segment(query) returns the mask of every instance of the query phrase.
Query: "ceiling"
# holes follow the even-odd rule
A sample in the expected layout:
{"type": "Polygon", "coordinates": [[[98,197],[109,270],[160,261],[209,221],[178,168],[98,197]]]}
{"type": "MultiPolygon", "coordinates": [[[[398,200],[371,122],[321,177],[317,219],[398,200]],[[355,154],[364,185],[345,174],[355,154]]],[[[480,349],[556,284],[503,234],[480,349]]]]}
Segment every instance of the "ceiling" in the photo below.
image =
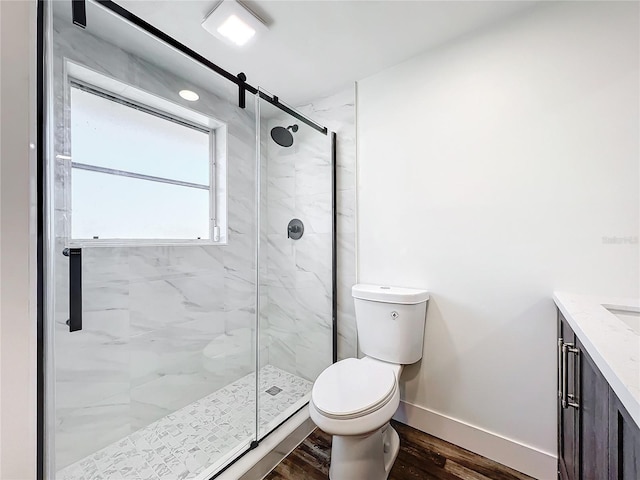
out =
{"type": "MultiPolygon", "coordinates": [[[[265,20],[269,28],[267,34],[245,49],[228,46],[206,32],[200,24],[218,0],[115,0],[122,6],[232,73],[246,72],[248,83],[276,94],[288,103],[298,105],[348,86],[354,82],[401,62],[424,51],[532,8],[537,3],[528,1],[414,1],[392,0],[382,1],[248,0],[243,2],[265,20]]],[[[175,52],[167,54],[163,45],[149,45],[149,39],[143,46],[135,39],[130,27],[116,18],[98,27],[88,9],[87,20],[93,32],[167,69],[178,69],[185,77],[184,66],[190,64],[193,71],[186,71],[195,83],[202,83],[207,72],[198,66],[179,58],[175,52]]],[[[70,2],[57,2],[57,15],[70,15],[70,2]]]]}

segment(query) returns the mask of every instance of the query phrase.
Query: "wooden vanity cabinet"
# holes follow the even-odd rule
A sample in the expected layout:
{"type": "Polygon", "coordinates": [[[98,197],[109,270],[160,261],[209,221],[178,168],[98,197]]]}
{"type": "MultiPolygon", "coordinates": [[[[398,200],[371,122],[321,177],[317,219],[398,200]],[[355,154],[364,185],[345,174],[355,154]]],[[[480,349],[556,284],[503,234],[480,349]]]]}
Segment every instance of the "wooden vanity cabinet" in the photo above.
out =
{"type": "Polygon", "coordinates": [[[579,449],[577,429],[580,418],[580,411],[571,407],[563,408],[562,399],[564,384],[576,386],[575,374],[578,370],[577,359],[576,355],[566,356],[567,362],[562,363],[565,358],[562,349],[564,344],[575,344],[575,334],[559,312],[558,321],[558,396],[557,400],[558,424],[558,475],[561,480],[576,480],[578,476],[579,449]],[[563,377],[565,373],[568,377],[566,382],[563,377]],[[563,363],[565,369],[563,374],[563,363]]]}
{"type": "Polygon", "coordinates": [[[609,419],[609,385],[584,348],[576,337],[576,344],[579,350],[578,390],[579,394],[577,400],[580,421],[577,429],[579,448],[578,462],[579,472],[578,479],[608,480],[609,448],[608,427],[609,419]]]}
{"type": "Polygon", "coordinates": [[[636,480],[640,479],[640,430],[620,401],[610,388],[609,391],[609,480],[636,480]]]}
{"type": "Polygon", "coordinates": [[[640,430],[623,406],[560,312],[558,312],[558,477],[562,480],[640,480],[640,430]]]}

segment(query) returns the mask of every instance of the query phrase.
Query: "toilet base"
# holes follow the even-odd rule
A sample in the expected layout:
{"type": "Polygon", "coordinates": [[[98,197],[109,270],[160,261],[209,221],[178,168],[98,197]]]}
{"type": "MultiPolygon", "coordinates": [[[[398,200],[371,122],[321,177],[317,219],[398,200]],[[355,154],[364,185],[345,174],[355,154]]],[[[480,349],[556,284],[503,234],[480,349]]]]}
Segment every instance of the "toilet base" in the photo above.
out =
{"type": "Polygon", "coordinates": [[[399,452],[399,435],[388,422],[381,428],[369,434],[354,436],[333,435],[332,439],[331,460],[329,472],[329,480],[386,480],[399,452]]]}

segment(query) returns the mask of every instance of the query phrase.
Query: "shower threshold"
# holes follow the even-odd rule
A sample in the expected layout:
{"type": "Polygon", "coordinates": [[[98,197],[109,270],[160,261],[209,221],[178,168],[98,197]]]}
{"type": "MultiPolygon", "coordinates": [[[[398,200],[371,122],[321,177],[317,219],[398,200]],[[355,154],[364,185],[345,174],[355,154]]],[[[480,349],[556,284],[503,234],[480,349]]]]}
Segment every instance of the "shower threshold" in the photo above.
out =
{"type": "MultiPolygon", "coordinates": [[[[255,406],[256,374],[251,373],[213,393],[174,412],[104,448],[58,471],[55,480],[207,480],[249,447],[251,441],[255,440],[256,411],[255,406]]],[[[309,401],[312,382],[271,365],[267,365],[259,371],[259,409],[258,436],[262,436],[275,428],[309,401]]]]}

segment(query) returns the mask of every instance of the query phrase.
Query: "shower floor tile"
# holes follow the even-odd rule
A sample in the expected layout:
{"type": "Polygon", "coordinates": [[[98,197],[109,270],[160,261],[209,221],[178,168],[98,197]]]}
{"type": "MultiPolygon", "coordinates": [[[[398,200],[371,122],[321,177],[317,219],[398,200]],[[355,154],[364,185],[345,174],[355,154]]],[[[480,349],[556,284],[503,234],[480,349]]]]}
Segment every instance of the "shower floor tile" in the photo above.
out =
{"type": "MultiPolygon", "coordinates": [[[[57,472],[56,480],[172,480],[195,479],[206,471],[208,477],[213,474],[212,467],[218,463],[229,460],[229,453],[241,448],[255,437],[255,374],[252,373],[195,402],[182,408],[57,472]]],[[[259,430],[262,435],[286,419],[284,415],[292,413],[306,402],[312,386],[311,382],[268,364],[259,371],[260,389],[258,402],[260,410],[259,430]]]]}

